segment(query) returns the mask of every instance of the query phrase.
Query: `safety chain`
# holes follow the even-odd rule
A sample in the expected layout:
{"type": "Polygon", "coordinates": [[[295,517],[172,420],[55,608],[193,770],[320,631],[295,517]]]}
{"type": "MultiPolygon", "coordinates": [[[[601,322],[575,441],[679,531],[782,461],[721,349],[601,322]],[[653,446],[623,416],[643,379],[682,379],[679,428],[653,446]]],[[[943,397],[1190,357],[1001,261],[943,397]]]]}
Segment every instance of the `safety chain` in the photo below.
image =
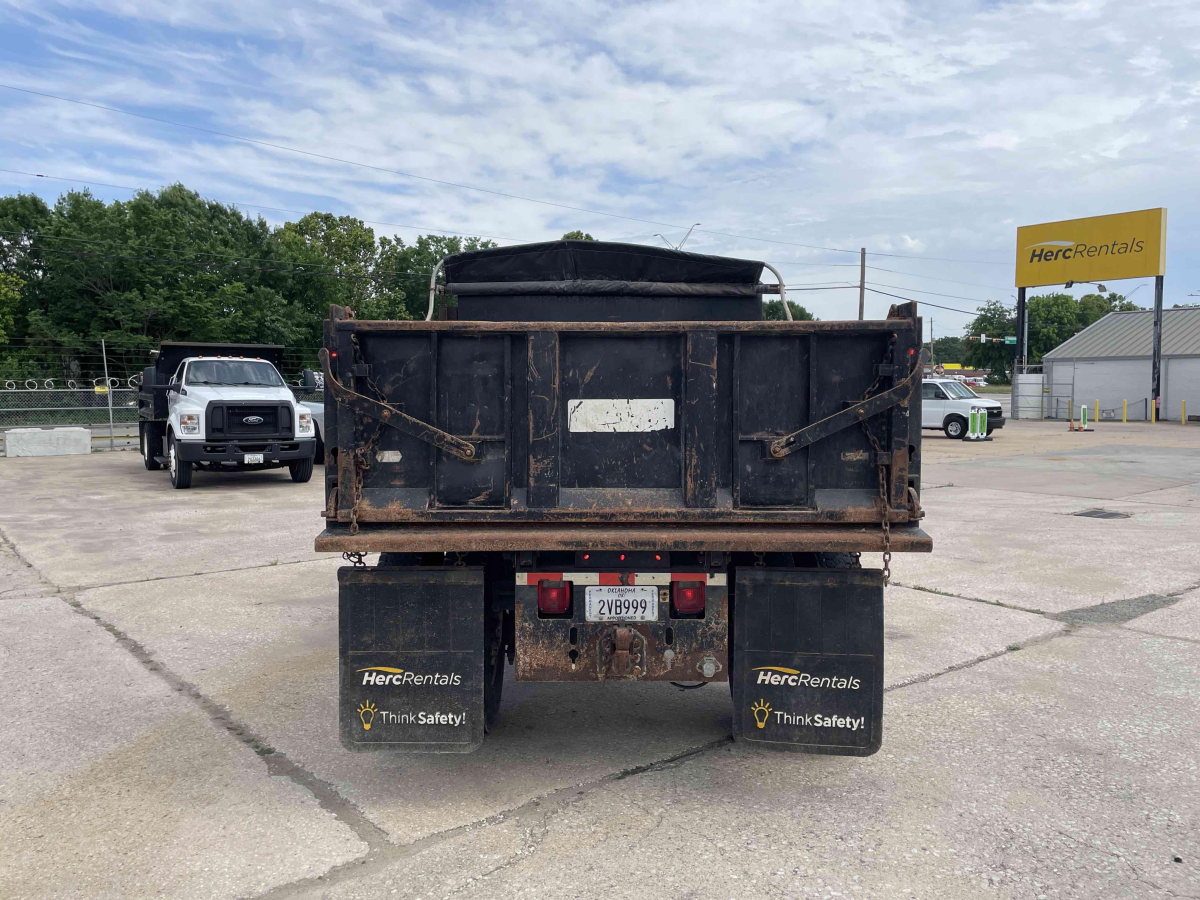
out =
{"type": "Polygon", "coordinates": [[[362,552],[347,551],[342,553],[342,558],[356,567],[365,567],[364,556],[366,555],[362,552]]]}
{"type": "MultiPolygon", "coordinates": [[[[359,530],[358,523],[359,507],[361,502],[365,471],[370,468],[375,446],[383,433],[384,425],[383,421],[376,421],[372,436],[360,447],[355,448],[352,454],[352,462],[354,470],[354,478],[352,489],[349,533],[354,536],[359,530]]],[[[369,375],[366,379],[368,390],[375,394],[375,398],[384,402],[385,399],[369,375]]],[[[354,360],[362,359],[357,334],[352,334],[351,339],[354,349],[354,360]]]]}
{"type": "Polygon", "coordinates": [[[891,555],[890,540],[890,516],[891,508],[886,485],[885,466],[878,466],[880,491],[882,506],[883,558],[883,580],[885,585],[889,584],[891,555]]]}
{"type": "MultiPolygon", "coordinates": [[[[883,581],[885,585],[889,584],[891,555],[890,536],[890,515],[891,511],[890,494],[887,487],[887,466],[881,462],[877,465],[881,514],[881,524],[883,535],[883,581]]],[[[884,451],[878,439],[870,427],[869,420],[864,419],[860,424],[878,459],[882,459],[884,451]]],[[[896,343],[896,335],[892,334],[883,364],[887,365],[893,362],[896,343]]],[[[872,396],[880,386],[885,376],[880,374],[859,400],[865,400],[872,396]]]]}

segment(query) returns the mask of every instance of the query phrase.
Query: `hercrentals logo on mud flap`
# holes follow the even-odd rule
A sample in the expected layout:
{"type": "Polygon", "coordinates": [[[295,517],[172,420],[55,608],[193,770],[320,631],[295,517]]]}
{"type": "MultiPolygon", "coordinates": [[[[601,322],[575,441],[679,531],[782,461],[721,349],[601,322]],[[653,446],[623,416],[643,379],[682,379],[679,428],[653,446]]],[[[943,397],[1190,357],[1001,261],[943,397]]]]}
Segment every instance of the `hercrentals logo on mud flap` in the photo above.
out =
{"type": "Polygon", "coordinates": [[[363,673],[363,685],[385,686],[389,685],[406,686],[431,685],[440,686],[458,686],[461,682],[461,676],[456,673],[442,674],[444,673],[419,674],[394,667],[380,666],[371,666],[356,671],[363,673]]]}
{"type": "Polygon", "coordinates": [[[819,677],[790,668],[775,666],[753,668],[758,674],[756,684],[785,685],[796,687],[856,690],[862,685],[858,677],[823,676],[819,677]]]}

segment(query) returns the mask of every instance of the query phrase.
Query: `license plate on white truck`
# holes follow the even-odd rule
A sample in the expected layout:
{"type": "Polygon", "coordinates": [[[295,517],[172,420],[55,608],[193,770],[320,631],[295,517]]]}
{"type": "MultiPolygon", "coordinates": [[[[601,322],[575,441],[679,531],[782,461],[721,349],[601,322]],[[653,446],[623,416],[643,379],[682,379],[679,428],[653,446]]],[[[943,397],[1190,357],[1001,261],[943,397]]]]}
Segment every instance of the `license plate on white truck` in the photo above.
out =
{"type": "Polygon", "coordinates": [[[590,622],[633,621],[637,622],[656,621],[658,617],[657,607],[658,597],[658,589],[653,586],[587,586],[585,592],[585,619],[590,622]]]}
{"type": "Polygon", "coordinates": [[[261,453],[244,454],[244,464],[262,464],[264,460],[264,455],[261,453]]]}

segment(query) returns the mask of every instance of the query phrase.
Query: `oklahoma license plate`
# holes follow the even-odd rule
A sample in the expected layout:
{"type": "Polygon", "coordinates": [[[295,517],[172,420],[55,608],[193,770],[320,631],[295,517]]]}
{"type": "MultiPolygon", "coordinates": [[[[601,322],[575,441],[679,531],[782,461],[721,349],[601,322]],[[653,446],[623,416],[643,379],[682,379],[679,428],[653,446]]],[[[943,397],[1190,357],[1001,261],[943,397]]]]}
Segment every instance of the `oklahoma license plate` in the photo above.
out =
{"type": "Polygon", "coordinates": [[[256,454],[244,454],[244,464],[262,464],[264,460],[264,454],[258,453],[256,454]]]}
{"type": "Polygon", "coordinates": [[[590,622],[631,621],[656,621],[658,617],[657,610],[658,589],[654,586],[587,586],[585,592],[585,619],[590,622]]]}

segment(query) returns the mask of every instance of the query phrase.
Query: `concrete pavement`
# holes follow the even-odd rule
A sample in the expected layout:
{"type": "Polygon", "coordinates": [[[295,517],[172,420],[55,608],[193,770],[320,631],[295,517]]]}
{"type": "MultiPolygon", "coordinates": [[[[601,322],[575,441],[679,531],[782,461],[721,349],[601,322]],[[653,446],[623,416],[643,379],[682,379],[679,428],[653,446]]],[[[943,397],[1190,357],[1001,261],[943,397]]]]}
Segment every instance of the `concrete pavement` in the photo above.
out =
{"type": "Polygon", "coordinates": [[[463,758],[347,754],[336,737],[336,566],[308,551],[320,521],[320,482],[294,486],[285,472],[197,478],[192,491],[172,491],[164,474],[145,472],[134,454],[106,454],[72,460],[0,460],[0,487],[10,502],[0,512],[0,650],[10,693],[1,709],[18,726],[0,751],[0,896],[334,897],[555,896],[686,897],[961,896],[1136,897],[1200,894],[1197,747],[1200,621],[1199,511],[1188,500],[1199,483],[1195,431],[1128,433],[1067,445],[1055,423],[1013,423],[992,442],[973,446],[931,438],[925,443],[926,522],[938,545],[933,556],[896,556],[888,596],[884,750],[867,760],[800,756],[729,743],[729,693],[717,687],[685,693],[660,685],[507,685],[499,725],[479,752],[463,758]],[[1130,519],[1084,519],[1069,514],[1093,505],[1130,512],[1130,519]]]}

